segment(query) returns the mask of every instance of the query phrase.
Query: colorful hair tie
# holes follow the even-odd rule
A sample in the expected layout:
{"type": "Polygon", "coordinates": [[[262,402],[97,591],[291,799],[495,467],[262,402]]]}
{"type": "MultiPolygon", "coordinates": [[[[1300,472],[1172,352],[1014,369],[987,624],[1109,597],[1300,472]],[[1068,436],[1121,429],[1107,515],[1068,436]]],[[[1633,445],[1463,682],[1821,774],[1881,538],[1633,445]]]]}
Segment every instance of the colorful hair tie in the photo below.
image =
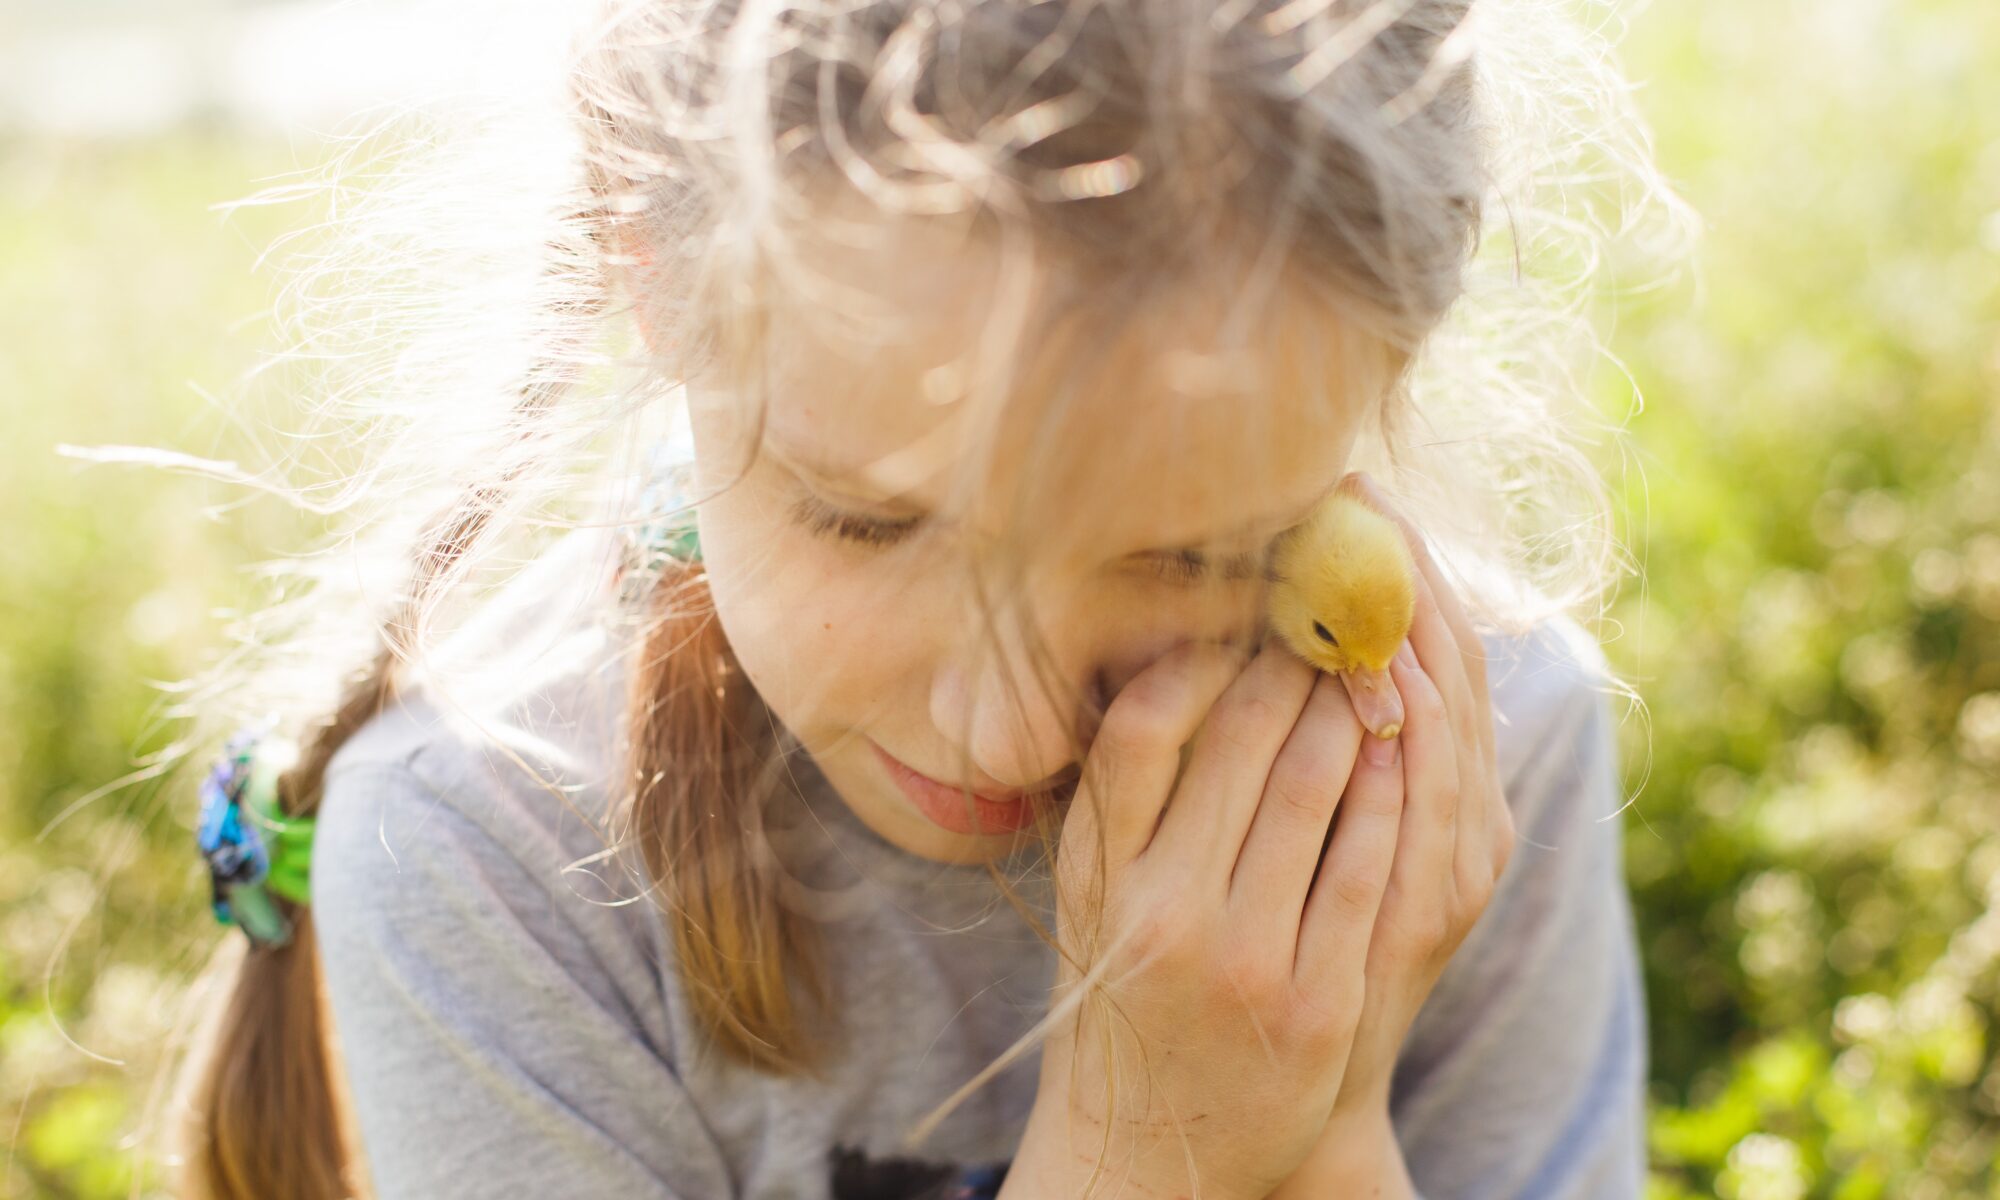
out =
{"type": "Polygon", "coordinates": [[[641,498],[640,509],[647,514],[663,514],[641,524],[626,526],[626,550],[618,577],[620,599],[630,605],[648,593],[670,562],[701,563],[702,557],[689,477],[692,463],[670,456],[663,447],[656,447],[649,456],[648,481],[641,498]]]}
{"type": "Polygon", "coordinates": [[[296,758],[296,747],[285,739],[268,736],[262,731],[246,727],[230,737],[202,785],[196,841],[210,871],[213,910],[218,922],[239,926],[254,946],[282,946],[291,940],[291,924],[273,897],[299,904],[308,902],[313,819],[283,815],[278,806],[277,778],[296,758]]]}
{"type": "Polygon", "coordinates": [[[690,486],[691,462],[670,458],[662,447],[655,447],[650,458],[648,483],[641,497],[641,511],[664,514],[640,527],[638,541],[648,554],[647,565],[657,565],[652,559],[663,557],[689,562],[701,562],[698,525],[690,486]]]}

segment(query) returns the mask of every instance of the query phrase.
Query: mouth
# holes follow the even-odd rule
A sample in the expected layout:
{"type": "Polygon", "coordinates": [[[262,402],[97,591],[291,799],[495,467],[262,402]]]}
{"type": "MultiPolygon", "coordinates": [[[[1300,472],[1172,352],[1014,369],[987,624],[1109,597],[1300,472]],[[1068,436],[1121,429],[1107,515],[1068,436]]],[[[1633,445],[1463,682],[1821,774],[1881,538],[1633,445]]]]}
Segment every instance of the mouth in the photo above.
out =
{"type": "Polygon", "coordinates": [[[935,824],[951,832],[970,836],[988,836],[1015,833],[1031,824],[1042,807],[1065,803],[1075,794],[1075,778],[1044,785],[1035,790],[1013,789],[1002,793],[974,792],[968,797],[966,788],[936,780],[910,767],[871,740],[870,744],[887,774],[918,812],[935,824]]]}

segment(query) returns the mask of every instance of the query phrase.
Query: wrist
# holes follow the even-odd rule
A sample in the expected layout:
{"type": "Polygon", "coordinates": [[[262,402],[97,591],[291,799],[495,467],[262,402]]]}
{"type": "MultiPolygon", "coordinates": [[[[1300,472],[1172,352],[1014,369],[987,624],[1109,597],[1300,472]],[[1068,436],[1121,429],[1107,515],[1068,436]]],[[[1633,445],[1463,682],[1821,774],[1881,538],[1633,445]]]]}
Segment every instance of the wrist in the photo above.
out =
{"type": "MultiPolygon", "coordinates": [[[[1162,1147],[1172,1147],[1155,1172],[1130,1143],[1114,1137],[1107,1145],[1102,1124],[1078,1115],[1065,1104],[1051,1103],[1046,1097],[1034,1106],[1021,1140],[995,1200],[1081,1200],[1085,1197],[1119,1197],[1123,1200],[1183,1200],[1193,1192],[1184,1148],[1170,1138],[1161,1138],[1162,1147]]],[[[1197,1194],[1208,1200],[1265,1200],[1264,1190],[1245,1191],[1205,1177],[1197,1194]]]]}
{"type": "Polygon", "coordinates": [[[1332,1196],[1366,1198],[1370,1200],[1418,1200],[1390,1120],[1385,1097],[1379,1102],[1345,1108],[1337,1107],[1318,1143],[1300,1166],[1268,1200],[1304,1200],[1332,1196]]]}

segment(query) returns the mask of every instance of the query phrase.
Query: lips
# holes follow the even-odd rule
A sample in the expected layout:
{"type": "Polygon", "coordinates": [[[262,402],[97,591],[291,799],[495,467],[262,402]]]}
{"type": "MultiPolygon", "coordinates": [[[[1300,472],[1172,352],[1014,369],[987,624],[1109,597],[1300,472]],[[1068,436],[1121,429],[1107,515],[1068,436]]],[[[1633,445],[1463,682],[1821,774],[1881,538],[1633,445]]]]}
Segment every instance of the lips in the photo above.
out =
{"type": "Polygon", "coordinates": [[[994,795],[976,793],[969,799],[960,787],[943,783],[912,769],[871,741],[871,745],[886,772],[920,813],[937,825],[952,832],[967,835],[993,835],[1011,833],[1026,827],[1034,820],[1037,800],[1052,800],[1065,794],[1067,785],[1033,793],[1019,791],[994,795]]]}

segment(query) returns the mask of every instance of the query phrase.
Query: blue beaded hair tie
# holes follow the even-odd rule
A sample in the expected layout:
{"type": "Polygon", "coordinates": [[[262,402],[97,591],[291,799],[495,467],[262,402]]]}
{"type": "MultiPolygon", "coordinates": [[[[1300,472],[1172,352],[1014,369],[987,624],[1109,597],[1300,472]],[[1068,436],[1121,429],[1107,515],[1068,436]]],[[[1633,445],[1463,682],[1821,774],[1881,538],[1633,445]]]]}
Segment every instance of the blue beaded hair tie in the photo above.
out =
{"type": "Polygon", "coordinates": [[[291,925],[273,897],[304,905],[310,896],[309,871],[314,820],[284,815],[278,805],[277,778],[297,757],[291,742],[245,727],[230,738],[201,786],[197,844],[210,872],[213,912],[220,923],[240,926],[254,946],[282,946],[290,941],[291,925]]]}

